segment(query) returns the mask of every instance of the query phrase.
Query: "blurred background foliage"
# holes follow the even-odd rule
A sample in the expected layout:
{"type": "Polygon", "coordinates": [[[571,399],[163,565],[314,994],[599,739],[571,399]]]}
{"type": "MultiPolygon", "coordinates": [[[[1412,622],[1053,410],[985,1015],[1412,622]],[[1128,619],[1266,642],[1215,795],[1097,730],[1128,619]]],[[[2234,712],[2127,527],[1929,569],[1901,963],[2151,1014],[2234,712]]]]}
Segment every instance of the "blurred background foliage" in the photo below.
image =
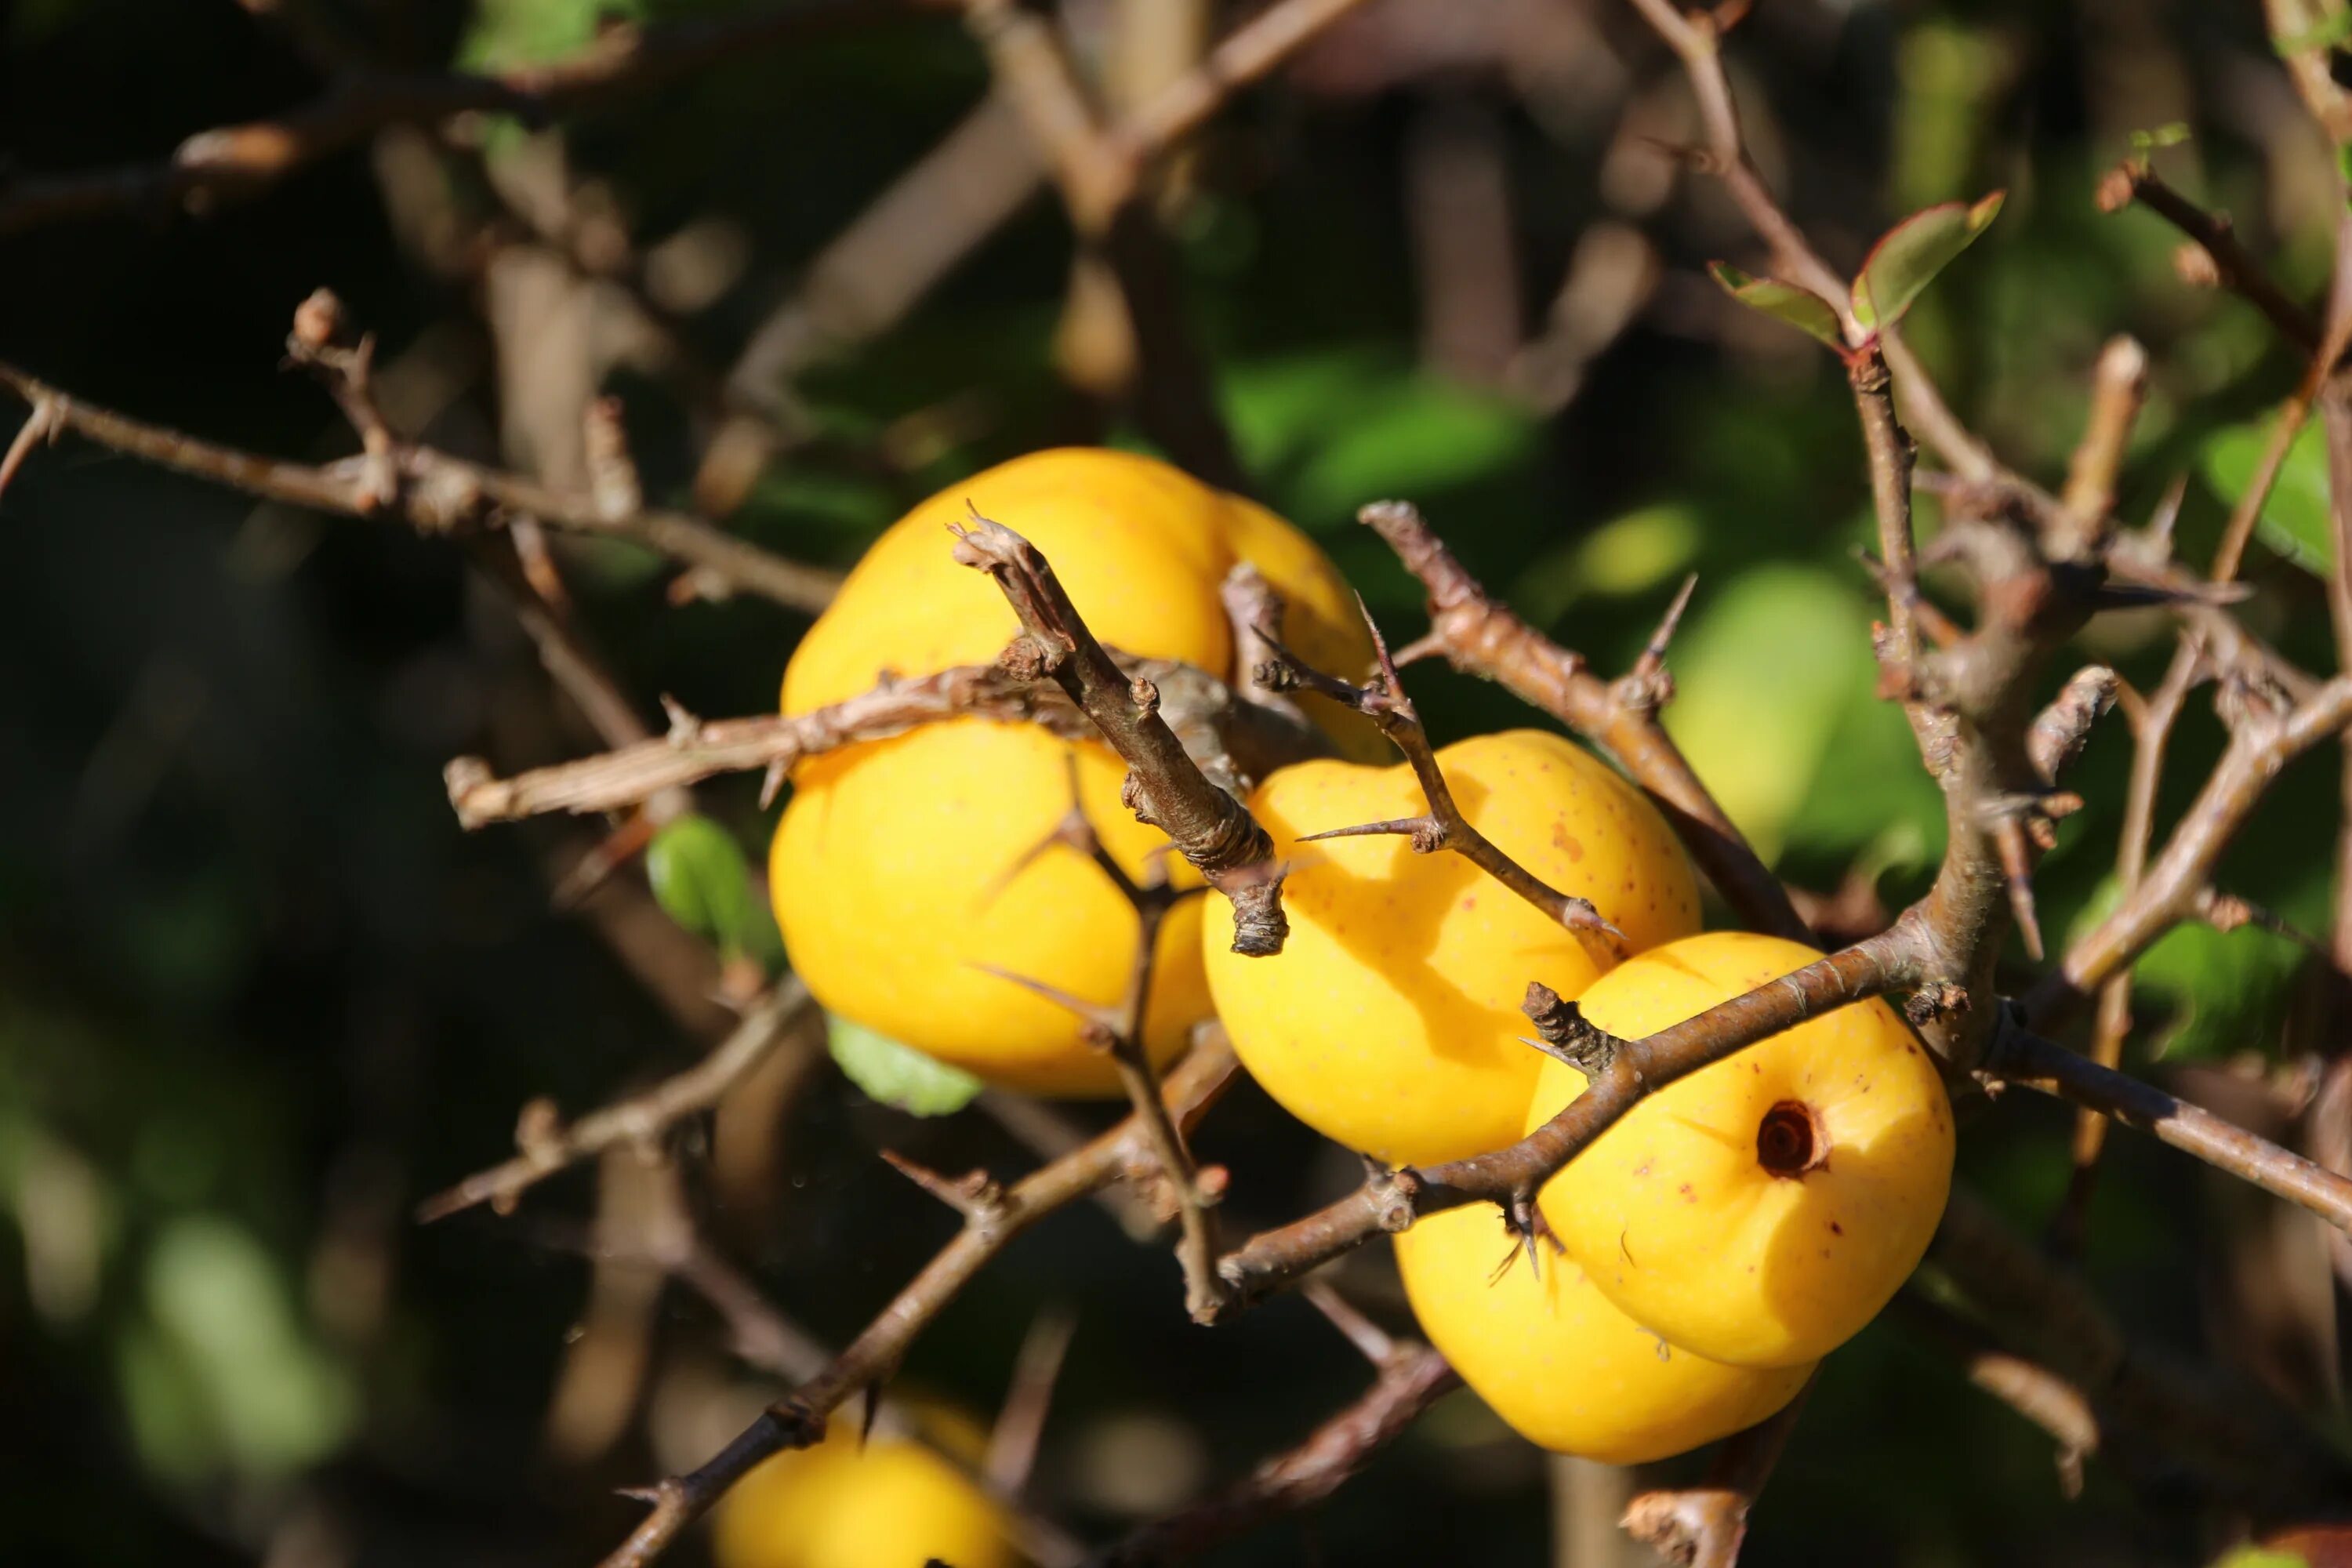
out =
{"type": "MultiPolygon", "coordinates": [[[[685,1140],[675,1174],[620,1157],[532,1193],[520,1215],[414,1226],[415,1200],[509,1149],[517,1109],[541,1095],[572,1113],[692,1060],[723,1026],[709,950],[673,923],[734,920],[623,877],[575,906],[550,899],[595,837],[571,822],[462,834],[438,770],[463,751],[512,768],[594,746],[454,548],[242,500],[69,444],[35,458],[0,505],[0,1560],[13,1563],[551,1564],[591,1561],[635,1514],[610,1489],[702,1457],[762,1397],[699,1304],[581,1260],[579,1237],[666,1180],[792,1318],[822,1340],[852,1332],[946,1235],[949,1218],[872,1157],[885,1144],[946,1170],[1034,1159],[987,1114],[917,1121],[866,1100],[804,1044],[685,1140]]],[[[1679,72],[1615,0],[1374,0],[1185,154],[1158,203],[1192,329],[1250,481],[1339,559],[1393,638],[1418,632],[1416,593],[1351,512],[1382,495],[1415,499],[1484,582],[1606,671],[1631,659],[1686,572],[1700,584],[1675,651],[1671,727],[1743,826],[1839,930],[1864,930],[1919,890],[1941,847],[1937,803],[1868,657],[1867,491],[1849,399],[1829,355],[1719,295],[1701,264],[1761,261],[1728,201],[1661,150],[1694,134],[1679,72]]],[[[715,380],[778,311],[809,345],[752,391],[792,439],[722,497],[732,528],[789,554],[841,564],[911,501],[996,459],[1055,441],[1149,442],[1118,401],[1093,396],[1060,208],[1034,194],[902,316],[861,331],[825,319],[811,270],[834,236],[981,102],[987,70],[954,18],[877,5],[872,21],[727,61],[554,129],[476,116],[439,136],[402,129],[215,213],[130,215],[0,237],[0,354],[81,394],[221,439],[317,460],[351,447],[329,401],[279,363],[292,305],[327,285],[383,338],[385,398],[408,427],[452,448],[578,483],[580,405],[615,392],[650,495],[709,505],[715,380]]],[[[2091,197],[2135,137],[2307,299],[2325,282],[2332,173],[2249,4],[1762,0],[1728,51],[1764,172],[1836,263],[1919,205],[2007,188],[2007,211],[1914,311],[1909,334],[1963,415],[2025,472],[2061,475],[2102,340],[2135,332],[2156,366],[2121,510],[2145,520],[2179,479],[2180,553],[2201,564],[2298,367],[2249,306],[2180,279],[2168,228],[2091,197]]],[[[1351,1351],[1295,1300],[1206,1335],[1184,1323],[1171,1261],[1082,1209],[1024,1240],[920,1342],[908,1380],[985,1414],[1041,1308],[1076,1303],[1078,1324],[1034,1489],[1043,1506],[1097,1534],[1172,1506],[1299,1436],[1366,1379],[1351,1351]]],[[[2093,1464],[2084,1497],[2063,1499],[2044,1437],[1970,1388],[1935,1342],[1886,1321],[1832,1360],[1752,1539],[1753,1563],[2196,1563],[2216,1550],[2179,1497],[2093,1464]]],[[[0,195],[10,178],[161,157],[193,131],[287,110],[320,88],[302,53],[230,0],[21,0],[0,7],[0,195]]],[[[2282,1217],[2248,1246],[2195,1168],[2123,1138],[2094,1206],[2086,1265],[2120,1316],[2160,1342],[2236,1365],[2331,1423],[2340,1411],[2336,1297],[2311,1222],[2282,1217]]],[[[1243,1563],[1548,1562],[1547,1467],[1459,1395],[1327,1509],[1217,1556],[1243,1563]]],[[[2280,1126],[2315,1049],[2304,946],[2262,926],[2176,933],[2140,965],[2141,1065],[2280,1126]]],[[[623,547],[564,547],[577,608],[632,692],[714,715],[765,709],[802,622],[762,602],[670,604],[665,564],[623,547]]],[[[404,68],[510,67],[574,52],[611,22],[728,9],[717,0],[320,0],[332,34],[404,68]]],[[[2326,668],[2323,457],[2306,438],[2264,516],[2244,615],[2307,667],[2326,668]]],[[[2287,777],[2231,856],[2224,883],[2304,931],[2326,924],[2333,759],[2287,777]]],[[[1233,1165],[1235,1223],[1281,1218],[1350,1183],[1353,1163],[1242,1092],[1208,1123],[1202,1154],[1233,1165]]],[[[2075,781],[2088,801],[2039,877],[2045,928],[2062,933],[2107,900],[2128,744],[2111,721],[2075,781]]],[[[2066,1177],[2063,1111],[2008,1103],[1973,1130],[1966,1173],[2029,1229],[2044,1225],[2066,1177]]],[[[1449,736],[1533,720],[1499,690],[1425,665],[1412,676],[1423,714],[1449,736]]],[[[2201,696],[2183,719],[2158,822],[2184,805],[2221,735],[2201,696]]],[[[2161,619],[2111,616],[2095,651],[2150,683],[2170,652],[2161,619]]],[[[756,866],[771,818],[740,779],[700,792],[756,866]]],[[[1099,64],[1116,0],[1067,0],[1064,19],[1099,64]]],[[[1386,1258],[1366,1254],[1348,1284],[1394,1319],[1386,1258]]]]}

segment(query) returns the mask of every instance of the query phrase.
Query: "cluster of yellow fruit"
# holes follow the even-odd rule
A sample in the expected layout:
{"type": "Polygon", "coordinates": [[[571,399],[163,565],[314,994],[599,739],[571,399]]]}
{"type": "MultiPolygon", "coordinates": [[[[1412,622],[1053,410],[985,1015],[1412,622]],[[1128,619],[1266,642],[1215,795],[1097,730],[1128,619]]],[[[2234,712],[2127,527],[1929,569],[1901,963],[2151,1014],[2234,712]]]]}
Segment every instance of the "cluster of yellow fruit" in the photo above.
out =
{"type": "MultiPolygon", "coordinates": [[[[1499,1414],[1538,1444],[1622,1463],[1675,1453],[1763,1418],[1790,1399],[1818,1359],[1873,1317],[1920,1258],[1943,1206],[1952,1163],[1951,1114],[1935,1068],[1895,1013],[1873,1000],[1812,1020],[1652,1095],[1546,1186],[1538,1204],[1566,1256],[1492,1279],[1510,1240],[1485,1207],[1435,1215],[1398,1238],[1399,1263],[1423,1330],[1499,1414]]],[[[1302,844],[1308,834],[1424,810],[1410,768],[1318,759],[1275,771],[1248,802],[1287,866],[1288,940],[1279,956],[1243,957],[1193,900],[1165,924],[1146,1034],[1162,1060],[1213,1010],[1251,1074],[1291,1113],[1338,1142],[1395,1163],[1435,1163],[1507,1146],[1582,1091],[1581,1076],[1525,1045],[1517,1005],[1531,979],[1579,1002],[1590,1021],[1622,1038],[1646,1036],[1796,969],[1816,955],[1792,942],[1738,933],[1701,934],[1696,877],[1656,808],[1601,763],[1559,737],[1513,731],[1462,742],[1437,755],[1459,806],[1483,834],[1552,888],[1588,899],[1625,937],[1616,965],[1465,860],[1378,835],[1302,844]]],[[[771,869],[777,915],[796,969],[829,1010],[994,1082],[1049,1093],[1107,1093],[1115,1079],[1068,1013],[1003,976],[1016,973],[1089,1002],[1116,1003],[1130,973],[1136,920],[1107,879],[1073,851],[1035,852],[1077,795],[1109,853],[1133,876],[1162,839],[1118,804],[1122,765],[1106,747],[972,717],[839,750],[803,763],[775,840],[771,869]]],[[[782,698],[793,714],[867,690],[887,672],[914,677],[994,658],[1018,626],[992,583],[951,560],[945,527],[971,506],[1036,542],[1101,641],[1126,654],[1179,659],[1239,682],[1218,586],[1236,563],[1254,564],[1284,598],[1283,640],[1319,669],[1360,679],[1372,654],[1343,578],[1306,538],[1273,514],[1146,458],[1059,450],[1009,462],[922,504],[881,537],[791,660],[782,698]]]]}

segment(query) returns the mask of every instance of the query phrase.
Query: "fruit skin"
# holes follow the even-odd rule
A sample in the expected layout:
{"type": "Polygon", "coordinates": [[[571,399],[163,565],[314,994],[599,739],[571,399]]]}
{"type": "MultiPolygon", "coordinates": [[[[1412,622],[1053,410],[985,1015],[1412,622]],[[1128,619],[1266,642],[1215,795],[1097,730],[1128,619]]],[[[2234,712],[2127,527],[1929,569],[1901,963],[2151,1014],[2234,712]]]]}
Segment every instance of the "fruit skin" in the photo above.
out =
{"type": "MultiPolygon", "coordinates": [[[[1392,1163],[1425,1163],[1491,1151],[1517,1140],[1543,1056],[1519,1040],[1531,1030],[1517,1007],[1531,979],[1575,997],[1601,967],[1580,940],[1458,855],[1415,853],[1405,837],[1380,835],[1298,844],[1301,834],[1422,813],[1426,803],[1408,765],[1377,768],[1318,760],[1276,771],[1255,793],[1250,805],[1291,868],[1283,896],[1291,932],[1279,956],[1240,959],[1212,936],[1203,946],[1210,990],[1241,1060],[1271,1095],[1300,1120],[1345,1146],[1392,1163]]],[[[1658,811],[1599,760],[1558,735],[1518,730],[1465,741],[1439,751],[1438,761],[1465,816],[1524,867],[1556,889],[1590,899],[1637,951],[1696,931],[1700,913],[1696,877],[1658,811]]]]}
{"type": "Polygon", "coordinates": [[[712,1550],[716,1568],[919,1568],[933,1558],[963,1568],[1015,1568],[1020,1560],[1008,1541],[999,1507],[940,1455],[905,1438],[875,1437],[861,1447],[854,1426],[835,1426],[816,1447],[780,1454],[756,1467],[729,1491],[715,1520],[712,1550]]]}
{"type": "MultiPolygon", "coordinates": [[[[978,965],[992,965],[1096,1003],[1116,1004],[1129,983],[1136,918],[1099,870],[1070,848],[1056,846],[1022,865],[1068,810],[1073,760],[1080,801],[1108,853],[1133,877],[1165,839],[1118,802],[1125,767],[1105,745],[1065,741],[1031,726],[971,719],[920,727],[900,737],[837,749],[802,763],[770,854],[771,895],[793,963],[827,1009],[1006,1087],[1050,1094],[1116,1094],[1117,1074],[1066,1010],[978,965]]],[[[933,496],[881,534],[796,650],[784,674],[783,710],[795,714],[871,689],[885,670],[912,677],[994,659],[1019,626],[988,575],[954,562],[948,524],[968,518],[966,503],[1037,544],[1099,639],[1123,653],[1185,660],[1225,679],[1234,651],[1218,587],[1237,560],[1256,563],[1286,599],[1284,638],[1337,672],[1361,677],[1372,655],[1345,583],[1315,546],[1281,519],[1150,458],[1110,451],[1064,448],[1017,458],[933,496]]],[[[1200,966],[1202,900],[1181,905],[1163,927],[1146,1040],[1163,1061],[1210,1010],[1200,966]]]]}
{"type": "Polygon", "coordinates": [[[1539,1241],[1540,1279],[1522,1254],[1496,1279],[1496,1268],[1519,1247],[1491,1205],[1471,1205],[1428,1215],[1394,1238],[1397,1258],[1411,1303],[1424,1333],[1478,1395],[1517,1432],[1543,1447],[1612,1464],[1638,1464],[1680,1453],[1761,1421],[1790,1403],[1811,1374],[1811,1366],[1763,1370],[1726,1366],[1667,1343],[1615,1308],[1572,1262],[1539,1241]]]}
{"type": "MultiPolygon", "coordinates": [[[[1675,1343],[1718,1361],[1747,1366],[1789,1366],[1815,1361],[1864,1326],[1911,1273],[1929,1243],[1948,1196],[1955,1142],[1948,1099],[1931,1059],[1892,1009],[1874,997],[1818,1016],[1665,1087],[1641,1102],[1545,1186],[1538,1201],[1555,1234],[1613,1302],[1675,1343]],[[1811,1117],[1822,1163],[1796,1177],[1775,1174],[1759,1160],[1759,1129],[1773,1107],[1801,1104],[1811,1117]]],[[[1801,967],[1820,954],[1794,942],[1750,933],[1717,932],[1684,940],[1630,959],[1587,989],[1578,1002],[1588,1020],[1620,1038],[1647,1036],[1801,967]]],[[[1530,1129],[1557,1112],[1584,1086],[1575,1068],[1547,1059],[1528,1115],[1530,1129]]]]}

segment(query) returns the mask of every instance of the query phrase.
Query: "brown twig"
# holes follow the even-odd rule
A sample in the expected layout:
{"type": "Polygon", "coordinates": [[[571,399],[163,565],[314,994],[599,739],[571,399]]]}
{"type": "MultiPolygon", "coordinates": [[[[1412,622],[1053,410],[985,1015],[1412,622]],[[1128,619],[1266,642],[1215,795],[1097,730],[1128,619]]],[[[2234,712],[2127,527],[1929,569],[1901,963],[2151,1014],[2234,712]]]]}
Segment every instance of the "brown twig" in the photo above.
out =
{"type": "Polygon", "coordinates": [[[787,770],[802,759],[849,743],[887,738],[919,725],[968,715],[1039,723],[1073,739],[1094,733],[1085,718],[1055,689],[1015,678],[995,666],[960,666],[921,679],[887,680],[871,691],[795,716],[776,715],[674,724],[671,733],[597,755],[499,779],[479,757],[459,757],[444,771],[451,804],[467,828],[554,812],[593,813],[625,809],[660,792],[733,771],[787,770]]]}
{"type": "Polygon", "coordinates": [[[520,1152],[513,1159],[471,1176],[418,1205],[416,1217],[426,1224],[486,1202],[502,1213],[509,1212],[524,1189],[570,1165],[623,1143],[652,1144],[682,1120],[709,1109],[762,1062],[787,1037],[811,999],[797,977],[787,977],[745,1012],[739,1026],[696,1066],[562,1126],[550,1109],[536,1114],[528,1109],[517,1134],[520,1152]]]}
{"type": "Polygon", "coordinates": [[[1735,1568],[1750,1512],[1777,1464],[1813,1386],[1811,1379],[1789,1404],[1768,1419],[1730,1437],[1716,1456],[1705,1483],[1697,1488],[1645,1492],[1633,1499],[1622,1521],[1626,1531],[1682,1568],[1735,1568]]]}
{"type": "Polygon", "coordinates": [[[47,416],[49,427],[68,429],[110,449],[248,494],[332,514],[358,517],[395,516],[428,536],[499,527],[516,515],[527,515],[562,531],[626,541],[698,568],[726,583],[808,614],[828,603],[839,579],[832,573],[786,560],[688,514],[653,509],[614,514],[593,495],[564,491],[522,476],[478,465],[421,445],[398,442],[390,455],[397,483],[388,501],[378,488],[382,464],[373,456],[320,467],[280,460],[218,445],[90,405],[1,363],[0,384],[47,416]]]}
{"type": "Polygon", "coordinates": [[[1151,861],[1142,880],[1131,877],[1103,844],[1077,800],[1074,773],[1071,808],[1043,845],[1064,845],[1092,860],[1133,910],[1138,928],[1129,982],[1118,1003],[1108,1007],[1089,1003],[1037,980],[991,966],[982,966],[1069,1011],[1080,1020],[1082,1040],[1110,1056],[1157,1166],[1158,1182],[1176,1211],[1180,1225],[1179,1258],[1185,1280],[1187,1309],[1196,1321],[1210,1321],[1224,1297],[1224,1286],[1215,1271],[1217,1235],[1213,1208],[1222,1191],[1222,1173],[1200,1171],[1162,1100],[1145,1032],[1157,964],[1158,943],[1167,917],[1183,900],[1202,890],[1172,888],[1165,879],[1165,860],[1151,861]]]}
{"type": "MultiPolygon", "coordinates": [[[[601,1568],[644,1568],[753,1466],[774,1453],[819,1440],[828,1414],[856,1393],[888,1378],[915,1338],[982,1268],[1013,1239],[1048,1215],[1119,1179],[1134,1162],[1150,1156],[1149,1139],[1138,1119],[1131,1116],[1083,1147],[1004,1189],[999,1203],[968,1215],[957,1235],[826,1368],[773,1405],[704,1465],[633,1494],[652,1504],[651,1512],[604,1562],[601,1568]]],[[[1166,1102],[1181,1124],[1188,1123],[1212,1102],[1235,1068],[1221,1035],[1201,1041],[1166,1082],[1166,1102]]]]}
{"type": "Polygon", "coordinates": [[[1157,685],[1123,673],[1087,626],[1042,553],[1013,531],[975,514],[970,527],[957,530],[956,556],[963,563],[989,573],[1012,605],[1026,633],[1033,668],[1015,671],[1052,677],[1130,768],[1121,796],[1140,820],[1161,830],[1194,868],[1234,904],[1234,951],[1255,956],[1279,952],[1286,929],[1280,904],[1280,869],[1273,864],[1273,843],[1239,800],[1204,776],[1162,716],[1157,685]]]}
{"type": "Polygon", "coordinates": [[[1146,1525],[1090,1562],[1089,1568],[1139,1568],[1182,1562],[1215,1545],[1323,1501],[1406,1429],[1428,1407],[1460,1384],[1445,1360],[1425,1344],[1400,1343],[1368,1392],[1323,1423],[1300,1446],[1262,1462],[1241,1480],[1181,1512],[1146,1525]]]}
{"type": "Polygon", "coordinates": [[[1432,641],[1457,668],[1493,679],[1613,754],[1660,808],[1718,891],[1754,928],[1801,941],[1810,937],[1780,883],[1761,864],[1657,721],[1654,680],[1634,689],[1597,677],[1580,656],[1557,646],[1490,597],[1411,505],[1391,500],[1364,508],[1359,517],[1385,541],[1427,592],[1432,641]]]}
{"type": "Polygon", "coordinates": [[[1580,939],[1601,965],[1612,965],[1624,956],[1623,936],[1589,900],[1551,888],[1484,835],[1462,812],[1380,630],[1365,611],[1379,665],[1370,682],[1360,687],[1311,668],[1278,641],[1269,626],[1257,626],[1255,638],[1269,655],[1251,668],[1252,685],[1276,692],[1305,690],[1369,717],[1404,756],[1423,793],[1427,810],[1416,816],[1331,828],[1300,837],[1301,843],[1344,837],[1405,836],[1417,855],[1452,850],[1580,939]]]}

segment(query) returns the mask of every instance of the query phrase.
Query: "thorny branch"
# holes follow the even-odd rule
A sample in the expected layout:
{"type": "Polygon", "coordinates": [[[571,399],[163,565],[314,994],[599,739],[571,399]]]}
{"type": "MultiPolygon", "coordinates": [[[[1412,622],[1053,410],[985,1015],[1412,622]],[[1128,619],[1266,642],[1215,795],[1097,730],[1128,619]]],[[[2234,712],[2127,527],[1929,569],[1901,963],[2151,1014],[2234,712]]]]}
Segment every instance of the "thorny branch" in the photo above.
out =
{"type": "MultiPolygon", "coordinates": [[[[1014,1238],[1044,1217],[1120,1179],[1152,1152],[1140,1119],[1131,1116],[1078,1150],[997,1193],[980,1188],[958,1206],[965,1223],[955,1237],[824,1370],[769,1408],[751,1426],[696,1470],[665,1479],[640,1494],[653,1508],[624,1543],[604,1560],[602,1568],[643,1568],[751,1468],[777,1451],[812,1444],[823,1436],[826,1415],[857,1391],[887,1380],[914,1340],[981,1268],[1014,1238]]],[[[1180,1126],[1189,1125],[1222,1090],[1235,1067],[1220,1033],[1202,1039],[1165,1082],[1165,1101],[1180,1126]]]]}
{"type": "Polygon", "coordinates": [[[1307,666],[1278,640],[1269,624],[1255,627],[1254,638],[1269,656],[1251,667],[1252,684],[1274,692],[1307,691],[1369,717],[1403,754],[1423,793],[1427,810],[1414,816],[1328,829],[1301,837],[1299,843],[1344,837],[1405,836],[1417,855],[1451,849],[1576,936],[1604,966],[1623,957],[1623,934],[1602,917],[1590,900],[1552,889],[1481,832],[1460,809],[1414,705],[1405,690],[1385,640],[1366,614],[1380,666],[1370,684],[1359,687],[1307,666]]]}
{"type": "Polygon", "coordinates": [[[527,1105],[517,1127],[518,1155],[419,1203],[416,1218],[428,1223],[487,1202],[501,1214],[510,1212],[523,1190],[565,1168],[622,1144],[651,1145],[679,1121],[710,1109],[778,1048],[809,1005],[809,994],[797,977],[787,977],[745,1011],[740,1026],[697,1066],[564,1125],[544,1100],[527,1105]]]}
{"type": "Polygon", "coordinates": [[[1161,933],[1167,916],[1184,900],[1202,890],[1171,886],[1163,859],[1151,862],[1143,879],[1133,878],[1102,843],[1078,800],[1074,773],[1071,808],[1039,849],[1057,843],[1088,858],[1125,900],[1136,916],[1135,950],[1128,984],[1118,1004],[1106,1007],[1083,1000],[1037,980],[991,966],[988,970],[1068,1010],[1080,1020],[1085,1043],[1109,1055],[1158,1168],[1158,1186],[1174,1207],[1180,1223],[1179,1259],[1184,1275],[1188,1310],[1197,1321],[1210,1321],[1225,1292],[1214,1268],[1217,1237],[1213,1208],[1225,1183],[1223,1170],[1197,1168],[1183,1136],[1165,1107],[1145,1035],[1161,933]]]}
{"type": "Polygon", "coordinates": [[[1663,671],[1644,681],[1609,681],[1593,673],[1580,656],[1558,646],[1489,596],[1410,504],[1392,500],[1366,507],[1359,513],[1423,584],[1428,598],[1431,631],[1415,647],[1443,652],[1455,668],[1495,680],[1615,756],[1660,808],[1718,891],[1755,928],[1801,941],[1810,936],[1779,881],[1764,868],[1656,719],[1665,686],[1663,671]]]}
{"type": "Polygon", "coordinates": [[[1272,842],[1240,801],[1203,775],[1160,713],[1160,693],[1153,682],[1127,676],[1090,632],[1041,552],[1010,528],[974,514],[971,525],[957,529],[956,559],[992,576],[1019,617],[1028,639],[1015,662],[1015,673],[1052,678],[1130,767],[1121,797],[1140,820],[1160,829],[1208,882],[1233,901],[1234,921],[1234,951],[1257,957],[1279,952],[1287,927],[1280,905],[1281,869],[1274,864],[1272,842]]]}

